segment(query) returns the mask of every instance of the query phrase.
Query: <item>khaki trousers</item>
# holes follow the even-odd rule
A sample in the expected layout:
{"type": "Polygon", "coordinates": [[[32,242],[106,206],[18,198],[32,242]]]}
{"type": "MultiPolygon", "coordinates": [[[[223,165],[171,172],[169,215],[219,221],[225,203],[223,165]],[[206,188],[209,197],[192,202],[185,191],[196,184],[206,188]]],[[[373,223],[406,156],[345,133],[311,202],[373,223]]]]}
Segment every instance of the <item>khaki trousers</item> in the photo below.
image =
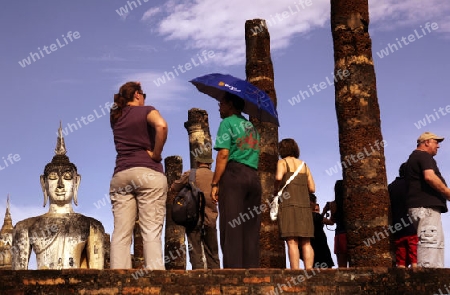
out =
{"type": "Polygon", "coordinates": [[[164,264],[161,235],[166,213],[167,183],[166,175],[148,168],[139,167],[135,167],[116,173],[113,177],[110,184],[110,196],[114,218],[114,230],[112,236],[110,256],[111,269],[121,269],[132,268],[130,251],[133,231],[138,214],[139,216],[139,223],[143,240],[144,260],[147,269],[165,269],[164,264]]]}

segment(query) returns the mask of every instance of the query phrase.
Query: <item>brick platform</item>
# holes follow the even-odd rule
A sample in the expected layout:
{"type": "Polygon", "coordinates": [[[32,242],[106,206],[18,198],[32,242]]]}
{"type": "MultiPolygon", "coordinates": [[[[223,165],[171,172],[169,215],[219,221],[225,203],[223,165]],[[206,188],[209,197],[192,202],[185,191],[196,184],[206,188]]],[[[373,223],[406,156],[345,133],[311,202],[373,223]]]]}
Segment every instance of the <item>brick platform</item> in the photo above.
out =
{"type": "Polygon", "coordinates": [[[225,270],[153,271],[138,273],[134,270],[54,270],[38,271],[34,270],[22,271],[0,270],[0,294],[11,295],[39,294],[46,295],[85,294],[99,295],[108,294],[140,295],[145,294],[168,294],[172,295],[209,294],[213,295],[256,294],[264,295],[285,294],[398,294],[418,295],[447,294],[450,290],[450,269],[431,269],[405,270],[389,268],[359,268],[355,269],[331,269],[310,271],[278,269],[229,269],[225,270]]]}

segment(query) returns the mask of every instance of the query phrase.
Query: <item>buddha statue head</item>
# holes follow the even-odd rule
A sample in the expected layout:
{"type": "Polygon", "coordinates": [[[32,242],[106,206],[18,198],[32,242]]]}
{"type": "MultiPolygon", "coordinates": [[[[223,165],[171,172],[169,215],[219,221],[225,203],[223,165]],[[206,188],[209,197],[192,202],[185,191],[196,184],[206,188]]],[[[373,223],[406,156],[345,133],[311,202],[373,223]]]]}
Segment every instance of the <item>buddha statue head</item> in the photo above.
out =
{"type": "Polygon", "coordinates": [[[72,204],[72,200],[77,206],[77,196],[78,188],[80,183],[81,177],[77,172],[76,166],[72,163],[66,155],[66,150],[64,140],[62,134],[61,124],[59,126],[57,144],[55,150],[55,155],[50,163],[45,166],[44,173],[40,177],[41,186],[44,196],[44,207],[46,206],[48,199],[50,204],[50,213],[73,213],[72,204]]]}

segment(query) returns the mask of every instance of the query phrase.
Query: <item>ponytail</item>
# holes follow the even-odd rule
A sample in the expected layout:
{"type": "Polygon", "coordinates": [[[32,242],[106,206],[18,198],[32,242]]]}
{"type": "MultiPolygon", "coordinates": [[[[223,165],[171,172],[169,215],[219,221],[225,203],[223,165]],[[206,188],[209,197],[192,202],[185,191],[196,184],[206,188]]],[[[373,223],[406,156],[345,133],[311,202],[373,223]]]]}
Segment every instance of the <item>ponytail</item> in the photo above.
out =
{"type": "Polygon", "coordinates": [[[121,116],[123,109],[127,104],[128,102],[133,101],[134,97],[134,93],[141,90],[141,86],[140,83],[132,82],[128,82],[123,85],[119,88],[119,93],[114,94],[114,103],[110,111],[110,121],[111,127],[116,123],[121,116]]]}

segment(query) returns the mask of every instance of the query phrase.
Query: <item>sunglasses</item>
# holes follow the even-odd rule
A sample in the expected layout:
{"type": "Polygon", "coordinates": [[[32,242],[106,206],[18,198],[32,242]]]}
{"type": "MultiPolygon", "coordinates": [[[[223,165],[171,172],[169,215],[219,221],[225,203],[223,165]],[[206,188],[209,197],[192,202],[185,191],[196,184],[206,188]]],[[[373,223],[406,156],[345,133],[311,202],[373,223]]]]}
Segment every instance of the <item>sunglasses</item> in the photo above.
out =
{"type": "Polygon", "coordinates": [[[143,95],[144,101],[146,98],[146,94],[144,93],[143,92],[142,90],[137,92],[142,95],[143,95]]]}

